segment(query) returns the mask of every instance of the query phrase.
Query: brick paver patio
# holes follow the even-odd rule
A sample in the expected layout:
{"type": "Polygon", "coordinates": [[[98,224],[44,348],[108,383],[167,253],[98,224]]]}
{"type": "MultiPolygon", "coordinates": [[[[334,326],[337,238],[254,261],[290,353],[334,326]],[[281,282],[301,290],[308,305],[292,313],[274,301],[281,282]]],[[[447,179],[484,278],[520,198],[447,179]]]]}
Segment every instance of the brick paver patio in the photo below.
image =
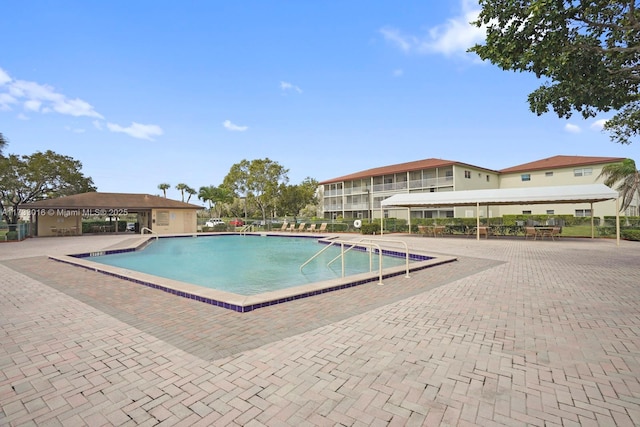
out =
{"type": "Polygon", "coordinates": [[[517,426],[640,425],[640,243],[568,238],[556,242],[488,239],[429,238],[393,235],[422,250],[458,256],[459,261],[385,281],[384,287],[371,284],[241,314],[177,297],[100,274],[48,260],[44,255],[96,250],[115,245],[126,236],[31,239],[20,243],[0,244],[0,425],[130,425],[357,426],[384,425],[517,426]]]}

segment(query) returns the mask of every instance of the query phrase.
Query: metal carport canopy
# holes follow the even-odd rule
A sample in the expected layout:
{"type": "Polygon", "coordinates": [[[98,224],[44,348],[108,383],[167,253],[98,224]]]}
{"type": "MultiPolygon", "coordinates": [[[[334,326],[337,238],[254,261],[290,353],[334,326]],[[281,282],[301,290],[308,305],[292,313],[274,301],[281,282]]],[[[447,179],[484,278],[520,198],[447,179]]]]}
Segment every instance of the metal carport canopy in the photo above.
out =
{"type": "Polygon", "coordinates": [[[396,194],[386,199],[381,201],[381,209],[387,207],[434,207],[457,206],[504,205],[520,205],[562,203],[592,203],[610,200],[616,200],[616,233],[619,238],[618,192],[602,184],[556,186],[521,188],[493,189],[438,192],[427,192],[396,194]]]}

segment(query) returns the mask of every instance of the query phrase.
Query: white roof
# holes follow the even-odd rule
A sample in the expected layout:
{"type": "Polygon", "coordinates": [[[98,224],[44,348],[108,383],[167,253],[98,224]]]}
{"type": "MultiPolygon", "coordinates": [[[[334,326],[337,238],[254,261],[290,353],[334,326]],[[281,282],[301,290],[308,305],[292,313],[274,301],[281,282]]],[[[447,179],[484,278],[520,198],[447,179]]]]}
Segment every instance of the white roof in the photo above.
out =
{"type": "Polygon", "coordinates": [[[475,190],[437,192],[428,192],[396,194],[380,202],[383,207],[395,206],[400,207],[427,207],[487,205],[521,205],[555,203],[574,203],[597,202],[619,198],[618,192],[602,184],[557,186],[539,187],[475,190]]]}

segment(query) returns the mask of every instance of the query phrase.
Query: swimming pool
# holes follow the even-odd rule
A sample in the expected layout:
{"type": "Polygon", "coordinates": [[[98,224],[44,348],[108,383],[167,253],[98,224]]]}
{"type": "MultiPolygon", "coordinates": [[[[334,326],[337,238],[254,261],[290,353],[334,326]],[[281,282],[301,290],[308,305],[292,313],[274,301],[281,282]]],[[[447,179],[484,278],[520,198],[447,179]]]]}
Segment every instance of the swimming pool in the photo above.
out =
{"type": "MultiPolygon", "coordinates": [[[[378,272],[376,260],[373,271],[369,271],[369,254],[353,254],[365,259],[366,266],[363,273],[361,261],[346,268],[345,277],[341,276],[341,259],[337,260],[329,270],[326,266],[328,258],[334,258],[335,252],[303,268],[303,284],[290,283],[290,278],[296,275],[300,268],[300,264],[331,242],[336,242],[330,239],[319,239],[324,245],[316,243],[319,238],[283,236],[252,233],[242,236],[235,233],[216,233],[211,235],[167,236],[159,239],[145,236],[131,243],[126,247],[98,252],[48,257],[55,260],[75,265],[188,298],[240,312],[248,312],[258,308],[372,282],[385,278],[404,274],[407,269],[404,261],[405,249],[382,249],[383,254],[403,257],[392,261],[387,256],[383,262],[383,271],[378,272]],[[243,295],[237,288],[221,289],[208,288],[206,284],[198,284],[199,279],[189,276],[191,269],[196,269],[192,263],[197,259],[200,264],[205,264],[203,278],[220,284],[222,279],[219,273],[221,263],[225,265],[224,270],[239,270],[241,274],[232,285],[255,289],[243,295]],[[262,287],[266,278],[273,273],[266,269],[251,271],[250,266],[259,265],[268,266],[283,263],[284,258],[293,258],[295,263],[282,270],[286,274],[277,281],[288,285],[274,290],[262,287]],[[135,261],[136,255],[157,252],[158,257],[145,272],[138,268],[143,262],[135,261]],[[168,271],[183,270],[187,276],[159,276],[157,265],[168,271]],[[279,250],[269,250],[261,244],[282,244],[279,250]],[[176,260],[182,257],[186,259],[187,264],[177,268],[176,260]],[[218,248],[212,251],[203,249],[213,243],[218,248]],[[241,261],[234,267],[227,267],[233,259],[241,261]],[[319,276],[320,270],[331,275],[329,279],[319,276]],[[118,259],[128,260],[123,264],[115,265],[118,259]],[[109,260],[109,264],[94,262],[94,260],[109,260]],[[257,250],[247,250],[251,246],[262,247],[257,250]],[[304,256],[294,257],[292,253],[299,253],[304,256]]],[[[411,251],[411,271],[417,270],[452,261],[454,257],[440,256],[436,257],[411,251]]]]}
{"type": "MultiPolygon", "coordinates": [[[[131,252],[91,257],[93,262],[124,268],[246,296],[288,288],[305,284],[338,278],[342,276],[341,259],[330,262],[340,256],[340,247],[330,246],[301,270],[300,266],[325,247],[314,238],[249,235],[221,235],[204,238],[175,238],[154,240],[142,250],[131,252]]],[[[375,272],[379,267],[379,256],[373,256],[371,266],[369,254],[359,250],[352,250],[345,253],[345,276],[368,272],[371,268],[375,272]]],[[[401,266],[406,261],[401,257],[384,256],[383,267],[401,266]]]]}

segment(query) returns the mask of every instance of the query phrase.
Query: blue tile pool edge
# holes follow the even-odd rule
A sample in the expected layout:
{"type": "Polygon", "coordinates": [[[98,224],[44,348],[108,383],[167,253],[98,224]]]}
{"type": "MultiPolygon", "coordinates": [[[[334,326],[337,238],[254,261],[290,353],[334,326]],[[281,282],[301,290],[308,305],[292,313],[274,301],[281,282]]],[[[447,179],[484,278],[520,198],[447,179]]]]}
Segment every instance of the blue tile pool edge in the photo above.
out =
{"type": "MultiPolygon", "coordinates": [[[[232,303],[218,299],[205,297],[158,284],[151,281],[138,279],[127,275],[107,270],[110,266],[94,263],[88,266],[73,260],[77,259],[85,261],[94,256],[98,256],[131,252],[143,249],[156,237],[152,237],[133,247],[90,252],[75,254],[64,257],[49,255],[49,259],[85,269],[159,290],[181,297],[194,300],[241,313],[249,312],[257,309],[352,287],[380,280],[380,273],[362,273],[372,276],[354,280],[349,280],[349,276],[343,278],[346,282],[289,296],[271,299],[246,305],[232,303]]],[[[448,256],[438,257],[409,253],[409,260],[418,261],[409,268],[409,272],[418,271],[456,261],[457,258],[448,256]]],[[[382,279],[394,277],[406,274],[406,266],[394,267],[383,270],[382,279]]],[[[406,252],[382,249],[383,255],[405,258],[406,252]]],[[[314,238],[320,241],[327,236],[311,236],[271,234],[265,234],[280,237],[301,237],[314,238]]],[[[366,251],[366,247],[355,244],[354,249],[366,251]]],[[[161,236],[158,238],[187,237],[191,236],[161,236]]],[[[257,298],[265,294],[257,294],[250,297],[257,298]]],[[[227,235],[237,235],[240,233],[223,233],[227,235]]],[[[376,248],[374,254],[379,253],[376,248]]],[[[294,290],[296,287],[287,289],[294,290]]]]}

